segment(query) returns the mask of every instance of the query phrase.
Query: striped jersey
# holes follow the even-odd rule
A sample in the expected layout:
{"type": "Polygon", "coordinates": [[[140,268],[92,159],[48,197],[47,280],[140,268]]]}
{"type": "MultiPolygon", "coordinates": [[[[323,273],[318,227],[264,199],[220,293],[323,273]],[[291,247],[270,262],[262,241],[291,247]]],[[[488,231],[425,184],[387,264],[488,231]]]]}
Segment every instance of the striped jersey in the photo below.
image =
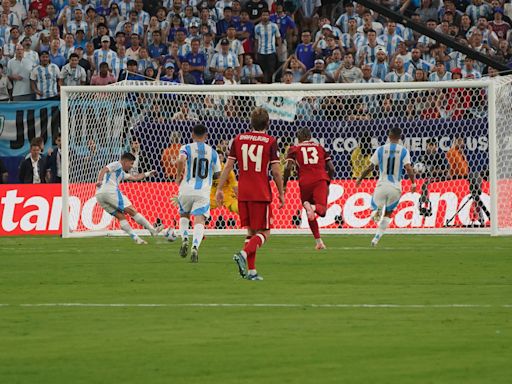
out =
{"type": "Polygon", "coordinates": [[[255,37],[258,41],[258,46],[257,53],[266,55],[276,53],[276,39],[282,36],[280,34],[279,28],[276,23],[269,22],[266,24],[257,24],[254,29],[255,37]]]}
{"type": "Polygon", "coordinates": [[[99,71],[99,67],[101,63],[106,62],[109,66],[110,70],[112,68],[112,64],[113,60],[117,57],[117,55],[115,51],[109,49],[107,50],[100,49],[96,49],[93,54],[93,61],[97,72],[99,71]]]}
{"type": "Polygon", "coordinates": [[[197,195],[209,198],[214,174],[221,171],[221,166],[217,152],[210,146],[202,142],[196,142],[182,146],[179,153],[186,157],[186,165],[184,177],[179,187],[179,195],[197,195]]]}
{"type": "Polygon", "coordinates": [[[236,55],[230,52],[225,55],[222,53],[215,53],[212,58],[209,64],[209,67],[224,70],[230,67],[235,68],[240,66],[238,59],[236,55]]]}
{"type": "Polygon", "coordinates": [[[57,96],[58,94],[58,86],[57,86],[60,76],[60,71],[58,66],[52,63],[48,64],[50,65],[45,66],[39,65],[34,68],[31,73],[30,78],[31,80],[35,81],[37,88],[43,95],[36,95],[36,99],[45,99],[57,96]]]}
{"type": "Polygon", "coordinates": [[[104,176],[100,187],[98,188],[97,193],[116,193],[119,189],[119,184],[125,179],[131,175],[123,171],[121,161],[115,161],[106,165],[108,172],[104,176]]]}
{"type": "Polygon", "coordinates": [[[396,143],[389,143],[377,148],[371,158],[371,163],[378,167],[379,171],[379,180],[377,185],[390,184],[401,189],[401,181],[403,177],[403,170],[405,165],[411,164],[409,152],[404,146],[396,143]]]}
{"type": "Polygon", "coordinates": [[[447,72],[447,70],[444,75],[442,77],[436,72],[431,73],[429,76],[428,80],[431,81],[437,82],[442,81],[446,81],[451,80],[452,76],[451,72],[447,72]]]}

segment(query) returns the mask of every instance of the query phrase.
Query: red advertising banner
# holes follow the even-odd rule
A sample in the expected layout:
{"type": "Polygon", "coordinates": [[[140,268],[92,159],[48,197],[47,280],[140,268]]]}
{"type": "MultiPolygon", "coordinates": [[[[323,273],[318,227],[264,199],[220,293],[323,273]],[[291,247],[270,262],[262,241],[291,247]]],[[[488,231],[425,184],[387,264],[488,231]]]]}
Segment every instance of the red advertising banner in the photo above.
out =
{"type": "MultiPolygon", "coordinates": [[[[36,185],[0,185],[0,215],[1,219],[0,236],[34,234],[61,234],[61,221],[62,206],[61,185],[53,184],[36,185]]],[[[410,183],[404,180],[403,187],[404,193],[394,215],[391,226],[397,228],[441,228],[454,216],[450,225],[457,226],[469,225],[475,221],[473,201],[466,203],[470,195],[468,182],[464,180],[453,180],[431,183],[429,187],[429,197],[432,209],[432,215],[428,217],[421,216],[418,207],[419,193],[409,194],[410,183]]],[[[354,180],[337,180],[330,185],[327,215],[318,221],[322,228],[374,228],[375,224],[370,218],[370,209],[371,195],[375,186],[376,180],[365,180],[360,188],[356,188],[354,180]]],[[[121,188],[133,205],[152,222],[158,217],[168,226],[175,226],[178,218],[178,208],[170,199],[178,193],[175,183],[124,183],[121,188]]],[[[70,226],[73,231],[117,229],[117,222],[97,205],[94,196],[94,186],[92,185],[71,186],[70,207],[70,226]]],[[[277,199],[273,202],[274,228],[284,229],[307,228],[307,221],[300,200],[297,181],[289,182],[285,208],[277,209],[277,199]]],[[[222,223],[228,228],[239,228],[238,216],[224,208],[211,210],[212,218],[208,227],[213,228],[222,223]]],[[[483,182],[482,187],[482,201],[489,209],[490,203],[488,182],[483,182]]]]}

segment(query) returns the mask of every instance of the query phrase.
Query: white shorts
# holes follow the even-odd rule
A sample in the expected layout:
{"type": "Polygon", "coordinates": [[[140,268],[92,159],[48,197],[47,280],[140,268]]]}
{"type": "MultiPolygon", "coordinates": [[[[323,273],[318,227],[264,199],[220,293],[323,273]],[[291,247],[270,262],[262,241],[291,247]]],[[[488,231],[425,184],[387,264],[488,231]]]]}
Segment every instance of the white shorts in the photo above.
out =
{"type": "Polygon", "coordinates": [[[125,196],[118,190],[115,192],[100,192],[96,194],[96,200],[101,207],[107,212],[113,215],[118,211],[120,212],[124,212],[124,209],[132,205],[129,199],[125,196]]]}
{"type": "Polygon", "coordinates": [[[195,216],[204,215],[207,219],[210,215],[210,197],[201,196],[195,195],[178,195],[178,201],[180,214],[190,214],[195,216]]]}
{"type": "Polygon", "coordinates": [[[384,208],[388,212],[392,212],[397,206],[399,202],[401,195],[401,189],[394,186],[390,184],[379,184],[375,189],[371,202],[372,210],[376,210],[379,208],[384,208]]]}

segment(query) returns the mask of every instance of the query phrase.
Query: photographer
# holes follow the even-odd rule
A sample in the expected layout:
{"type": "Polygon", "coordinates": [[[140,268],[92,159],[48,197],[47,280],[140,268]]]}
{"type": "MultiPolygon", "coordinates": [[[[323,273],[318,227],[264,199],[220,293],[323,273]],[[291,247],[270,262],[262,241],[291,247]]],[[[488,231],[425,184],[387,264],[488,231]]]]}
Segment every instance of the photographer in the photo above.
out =
{"type": "Polygon", "coordinates": [[[447,180],[448,171],[448,167],[444,156],[439,152],[437,142],[435,138],[429,138],[426,143],[426,152],[420,157],[420,161],[416,163],[415,170],[417,174],[417,177],[423,177],[425,180],[421,187],[421,195],[419,200],[420,208],[420,214],[423,216],[431,216],[432,213],[430,204],[428,188],[432,182],[447,180]]]}
{"type": "Polygon", "coordinates": [[[314,63],[314,67],[308,71],[302,76],[301,81],[303,83],[309,83],[320,84],[328,82],[334,82],[333,78],[328,74],[326,73],[325,68],[325,64],[324,60],[320,59],[316,59],[314,63]]]}

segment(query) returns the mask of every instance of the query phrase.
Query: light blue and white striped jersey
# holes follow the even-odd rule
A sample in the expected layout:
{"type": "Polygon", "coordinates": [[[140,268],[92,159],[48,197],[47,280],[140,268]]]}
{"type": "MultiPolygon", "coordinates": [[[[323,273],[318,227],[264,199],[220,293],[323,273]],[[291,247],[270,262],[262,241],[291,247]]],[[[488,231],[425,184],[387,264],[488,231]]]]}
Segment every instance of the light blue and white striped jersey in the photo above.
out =
{"type": "Polygon", "coordinates": [[[385,47],[388,55],[391,56],[394,54],[398,47],[398,44],[404,40],[402,37],[395,33],[394,35],[384,34],[379,37],[378,36],[377,43],[385,47]]]}
{"type": "Polygon", "coordinates": [[[60,77],[60,71],[58,66],[52,63],[51,63],[45,67],[41,65],[36,66],[32,71],[30,77],[31,80],[35,81],[37,88],[43,95],[36,95],[36,99],[45,99],[53,97],[58,95],[58,89],[57,85],[60,77]]]}
{"type": "Polygon", "coordinates": [[[111,70],[113,74],[116,79],[118,78],[121,72],[127,68],[127,63],[128,59],[126,56],[121,58],[117,55],[113,60],[111,66],[111,70]]]}
{"type": "Polygon", "coordinates": [[[217,152],[210,146],[202,142],[195,142],[181,147],[180,152],[180,156],[186,156],[186,165],[184,177],[179,187],[179,195],[191,195],[207,197],[209,198],[214,174],[221,171],[221,164],[217,152]]]}
{"type": "Polygon", "coordinates": [[[366,64],[371,64],[377,60],[377,53],[380,49],[385,51],[385,47],[382,46],[377,44],[375,47],[371,47],[369,44],[362,46],[357,52],[357,57],[358,63],[359,65],[366,64]],[[364,60],[361,64],[359,61],[362,55],[363,53],[364,55],[364,60]]]}
{"type": "Polygon", "coordinates": [[[409,60],[408,62],[404,63],[404,68],[407,73],[408,73],[412,76],[414,76],[417,68],[421,68],[424,72],[428,73],[432,70],[432,65],[422,59],[420,59],[416,62],[412,61],[414,60],[409,60]]]}
{"type": "Polygon", "coordinates": [[[112,68],[112,63],[113,61],[117,56],[116,52],[112,50],[108,49],[109,50],[96,49],[93,54],[93,61],[97,72],[99,71],[99,67],[101,63],[105,62],[108,64],[110,69],[112,68]]]}
{"type": "Polygon", "coordinates": [[[75,47],[74,46],[70,47],[66,45],[62,45],[58,50],[59,54],[63,56],[66,60],[68,60],[70,55],[75,51],[75,47]]]}
{"type": "Polygon", "coordinates": [[[437,72],[434,72],[430,74],[428,80],[433,82],[446,81],[451,80],[452,76],[451,72],[447,72],[447,70],[444,75],[441,78],[437,72]]]}
{"type": "Polygon", "coordinates": [[[230,52],[225,55],[221,53],[215,53],[210,61],[209,66],[211,68],[223,69],[224,70],[230,67],[235,68],[240,66],[238,59],[236,55],[230,52]]]}
{"type": "Polygon", "coordinates": [[[276,39],[281,37],[280,33],[279,28],[276,23],[268,22],[266,25],[261,23],[256,25],[254,31],[255,39],[259,40],[258,41],[258,45],[257,52],[260,54],[266,54],[264,55],[272,54],[276,52],[276,39]]]}
{"type": "Polygon", "coordinates": [[[131,175],[123,171],[121,161],[115,161],[106,165],[108,172],[104,176],[100,187],[98,188],[97,193],[116,193],[119,189],[119,184],[125,179],[131,175]]]}
{"type": "Polygon", "coordinates": [[[183,43],[185,44],[178,45],[178,57],[183,58],[188,55],[191,51],[191,48],[189,44],[187,43],[183,43]]]}
{"type": "Polygon", "coordinates": [[[383,81],[385,80],[387,75],[389,72],[389,66],[387,62],[380,63],[375,61],[372,65],[372,71],[371,73],[372,77],[378,78],[382,80],[383,81]]]}
{"type": "Polygon", "coordinates": [[[77,9],[81,9],[85,14],[85,12],[80,4],[77,4],[79,5],[73,7],[67,6],[64,7],[60,12],[58,18],[60,19],[64,13],[66,15],[66,19],[67,21],[71,21],[74,20],[75,10],[77,9]]]}
{"type": "Polygon", "coordinates": [[[313,12],[316,8],[321,7],[322,3],[321,0],[303,0],[299,3],[302,3],[302,11],[304,15],[308,18],[313,16],[313,12]]]}
{"type": "Polygon", "coordinates": [[[143,10],[141,10],[138,15],[138,23],[142,25],[143,26],[147,26],[149,25],[150,17],[149,13],[143,10]]]}
{"type": "Polygon", "coordinates": [[[485,3],[478,5],[476,5],[472,4],[467,7],[465,12],[471,19],[474,25],[477,23],[479,17],[483,17],[487,18],[492,15],[492,9],[490,5],[485,3]]]}
{"type": "Polygon", "coordinates": [[[258,64],[254,64],[250,67],[246,65],[242,68],[241,74],[241,78],[244,79],[254,78],[258,77],[263,76],[263,72],[261,68],[258,64]]]}
{"type": "Polygon", "coordinates": [[[74,20],[73,20],[66,25],[67,32],[72,34],[75,35],[77,30],[83,30],[85,34],[87,34],[89,29],[88,24],[84,21],[79,22],[79,23],[74,20]]]}
{"type": "Polygon", "coordinates": [[[389,143],[377,148],[371,158],[371,163],[378,167],[379,171],[379,180],[377,185],[386,184],[391,184],[401,189],[401,181],[403,177],[403,172],[404,166],[411,163],[409,152],[406,148],[399,144],[393,143],[389,143]]]}
{"type": "Polygon", "coordinates": [[[343,13],[337,20],[335,24],[340,27],[343,33],[347,33],[348,31],[348,23],[349,19],[353,19],[352,18],[356,20],[357,27],[358,27],[364,24],[363,23],[361,16],[360,18],[355,12],[353,15],[348,15],[347,13],[343,13]]]}
{"type": "Polygon", "coordinates": [[[473,76],[474,79],[480,79],[482,76],[480,72],[474,68],[471,71],[467,70],[467,68],[463,67],[461,71],[463,78],[467,78],[469,76],[473,76]]]}
{"type": "Polygon", "coordinates": [[[117,2],[119,7],[119,13],[124,17],[122,18],[128,19],[129,15],[129,13],[134,7],[134,5],[135,1],[133,0],[127,1],[129,2],[123,1],[117,2]]]}

